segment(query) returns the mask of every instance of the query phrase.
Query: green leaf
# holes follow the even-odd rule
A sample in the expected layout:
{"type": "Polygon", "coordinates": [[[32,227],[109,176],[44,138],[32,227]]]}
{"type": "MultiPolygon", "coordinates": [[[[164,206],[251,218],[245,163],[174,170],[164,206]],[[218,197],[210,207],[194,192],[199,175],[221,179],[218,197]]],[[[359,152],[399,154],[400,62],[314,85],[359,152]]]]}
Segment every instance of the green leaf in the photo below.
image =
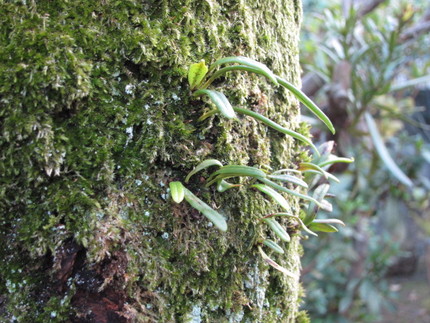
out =
{"type": "Polygon", "coordinates": [[[307,183],[300,179],[294,176],[285,174],[281,175],[277,175],[271,174],[273,175],[268,175],[267,177],[273,180],[276,180],[284,182],[289,182],[305,188],[309,188],[308,187],[307,183]]]}
{"type": "Polygon", "coordinates": [[[272,240],[268,239],[267,239],[263,241],[263,244],[270,248],[274,251],[281,254],[284,254],[284,250],[278,244],[272,240]]]}
{"type": "Polygon", "coordinates": [[[184,188],[185,192],[185,200],[193,207],[199,211],[211,221],[219,230],[223,231],[227,231],[227,225],[226,221],[224,217],[202,201],[191,192],[188,189],[184,188]]]}
{"type": "Polygon", "coordinates": [[[299,170],[303,172],[309,170],[313,170],[319,173],[325,177],[326,179],[327,177],[327,172],[325,171],[319,166],[309,162],[303,162],[299,164],[299,170]]]}
{"type": "Polygon", "coordinates": [[[326,166],[331,165],[337,163],[352,163],[354,162],[354,158],[344,158],[336,156],[337,155],[330,154],[326,160],[322,162],[321,162],[317,165],[322,168],[326,166]]]}
{"type": "Polygon", "coordinates": [[[302,229],[308,233],[315,236],[318,236],[315,232],[311,231],[303,222],[299,217],[288,213],[280,212],[278,213],[274,213],[267,216],[264,218],[269,218],[275,216],[284,216],[291,217],[298,221],[301,226],[302,229]]]}
{"type": "Polygon", "coordinates": [[[261,170],[254,167],[252,167],[241,165],[227,165],[222,167],[218,170],[211,174],[207,181],[211,181],[215,178],[219,179],[231,177],[255,177],[253,178],[260,177],[266,177],[266,174],[261,170]]]}
{"type": "Polygon", "coordinates": [[[282,240],[288,242],[290,241],[290,237],[286,230],[274,219],[272,218],[264,218],[263,221],[269,225],[269,226],[278,237],[282,240]]]}
{"type": "Polygon", "coordinates": [[[237,118],[236,117],[236,115],[230,103],[223,93],[217,91],[204,89],[202,89],[194,92],[193,96],[196,96],[207,95],[215,105],[223,116],[229,119],[237,118]]]}
{"type": "Polygon", "coordinates": [[[200,171],[206,168],[213,166],[218,166],[222,167],[223,165],[221,162],[215,159],[207,159],[209,160],[205,160],[196,166],[187,176],[185,180],[185,183],[188,183],[190,178],[195,174],[200,171]]]}
{"type": "Polygon", "coordinates": [[[338,229],[330,224],[313,222],[308,226],[311,230],[315,231],[324,232],[338,232],[338,229]]]}
{"type": "Polygon", "coordinates": [[[188,75],[188,79],[190,86],[191,90],[199,86],[206,75],[208,71],[208,68],[203,60],[198,63],[192,64],[189,69],[188,75]]]}
{"type": "Polygon", "coordinates": [[[373,118],[370,114],[366,112],[364,116],[367,124],[372,141],[378,154],[382,160],[384,164],[388,169],[400,182],[409,187],[413,187],[413,183],[405,173],[399,168],[390,155],[380,135],[375,122],[373,118]]]}
{"type": "Polygon", "coordinates": [[[293,93],[300,102],[304,105],[326,125],[333,134],[335,133],[335,129],[331,121],[317,105],[300,90],[293,85],[287,81],[279,77],[277,77],[277,82],[278,80],[279,84],[283,86],[293,93]]]}
{"type": "Polygon", "coordinates": [[[344,226],[345,226],[345,223],[342,221],[338,219],[316,219],[312,222],[314,223],[318,223],[331,224],[338,224],[344,226]]]}
{"type": "Polygon", "coordinates": [[[236,187],[240,187],[242,185],[238,184],[234,184],[228,183],[228,182],[224,180],[220,180],[217,184],[217,191],[219,192],[223,192],[229,189],[236,187]]]}
{"type": "Polygon", "coordinates": [[[282,133],[290,136],[312,147],[312,148],[318,156],[319,152],[310,139],[298,133],[285,128],[273,121],[255,112],[245,109],[237,107],[233,109],[235,110],[234,111],[247,115],[251,117],[262,122],[268,126],[282,133]]]}
{"type": "Polygon", "coordinates": [[[264,253],[264,252],[260,246],[258,246],[258,249],[264,261],[277,270],[297,280],[299,279],[299,276],[294,274],[278,264],[264,253]]]}
{"type": "Polygon", "coordinates": [[[271,187],[280,191],[296,196],[305,200],[312,201],[317,204],[317,205],[322,206],[322,204],[313,198],[309,196],[286,188],[271,181],[266,178],[258,178],[258,180],[271,187]]]}
{"type": "Polygon", "coordinates": [[[286,172],[290,172],[298,174],[300,174],[302,173],[298,170],[292,169],[283,169],[276,171],[272,173],[272,175],[276,175],[286,172]]]}
{"type": "Polygon", "coordinates": [[[304,170],[303,173],[307,173],[321,175],[328,179],[332,180],[338,183],[341,181],[335,176],[327,172],[322,173],[318,171],[312,170],[304,170]]]}
{"type": "Polygon", "coordinates": [[[277,77],[267,66],[261,63],[249,58],[240,56],[234,57],[228,57],[220,59],[215,62],[210,66],[210,70],[212,70],[216,67],[220,65],[229,64],[239,64],[253,68],[255,73],[264,75],[275,84],[278,85],[277,77]]]}
{"type": "Polygon", "coordinates": [[[340,182],[338,178],[324,170],[319,166],[309,162],[304,162],[299,164],[299,170],[305,173],[312,173],[319,174],[323,176],[327,179],[331,179],[339,183],[340,182]]]}
{"type": "Polygon", "coordinates": [[[288,203],[284,197],[280,194],[268,186],[267,186],[263,184],[255,184],[250,187],[252,187],[256,188],[262,192],[268,195],[273,199],[281,206],[285,209],[289,211],[289,207],[288,203]]]}
{"type": "Polygon", "coordinates": [[[205,84],[202,88],[205,88],[211,84],[214,79],[230,71],[236,71],[238,70],[251,72],[263,75],[270,79],[275,85],[280,84],[293,93],[300,102],[304,105],[325,124],[334,135],[335,130],[333,125],[329,118],[324,113],[315,103],[300,90],[287,81],[275,75],[265,65],[244,57],[230,57],[219,60],[210,66],[210,70],[219,65],[230,63],[237,63],[242,65],[226,67],[216,72],[205,84]]]}
{"type": "Polygon", "coordinates": [[[330,185],[328,184],[323,184],[321,185],[320,185],[314,190],[313,195],[314,201],[311,202],[308,207],[305,218],[303,219],[304,225],[308,225],[315,219],[318,208],[319,207],[323,208],[325,206],[322,202],[327,194],[330,187],[330,185]],[[316,201],[317,203],[314,202],[316,201]]]}
{"type": "Polygon", "coordinates": [[[177,203],[181,203],[184,198],[184,189],[185,189],[181,182],[176,181],[174,182],[170,182],[169,186],[172,199],[177,203]]]}

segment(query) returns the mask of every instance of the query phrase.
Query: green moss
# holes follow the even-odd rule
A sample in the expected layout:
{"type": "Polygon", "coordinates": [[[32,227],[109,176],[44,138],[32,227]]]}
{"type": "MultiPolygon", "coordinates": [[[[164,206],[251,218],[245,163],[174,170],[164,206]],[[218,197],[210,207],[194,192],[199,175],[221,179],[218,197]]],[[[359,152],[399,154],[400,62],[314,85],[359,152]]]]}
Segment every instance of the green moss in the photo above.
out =
{"type": "MultiPolygon", "coordinates": [[[[204,59],[209,63],[223,56],[244,55],[258,59],[289,79],[297,81],[299,69],[297,62],[297,31],[300,13],[298,3],[274,1],[150,1],[131,1],[75,1],[73,5],[62,1],[44,1],[27,4],[17,1],[1,1],[0,54],[0,122],[1,126],[0,147],[0,240],[7,248],[0,250],[0,258],[9,260],[0,266],[1,292],[7,299],[0,314],[9,321],[14,315],[21,322],[60,320],[74,312],[72,298],[75,293],[76,268],[67,273],[71,283],[59,290],[54,288],[56,274],[63,269],[59,256],[66,241],[74,241],[85,248],[85,262],[75,262],[88,269],[107,270],[115,252],[126,254],[125,275],[114,272],[103,278],[104,289],[114,286],[127,291],[127,301],[141,321],[154,317],[163,322],[189,317],[198,306],[203,320],[216,321],[245,319],[274,321],[293,319],[297,312],[297,283],[269,270],[256,253],[254,245],[265,229],[257,224],[257,218],[271,210],[269,204],[257,193],[242,190],[221,194],[202,189],[197,176],[189,187],[206,201],[218,206],[228,218],[229,232],[221,236],[203,216],[183,205],[172,205],[168,197],[168,181],[183,180],[187,172],[203,159],[209,157],[240,164],[289,167],[297,161],[300,149],[290,138],[286,138],[245,117],[241,123],[214,118],[202,123],[196,122],[206,104],[191,99],[185,76],[188,64],[204,59]],[[268,295],[269,305],[265,303],[264,295],[268,295]],[[274,11],[279,13],[275,16],[266,14],[274,11]],[[16,285],[25,280],[26,286],[16,285]]],[[[298,127],[294,119],[298,111],[297,101],[284,91],[276,91],[261,78],[244,74],[233,74],[216,84],[235,104],[248,105],[293,128],[298,127]]],[[[287,257],[275,259],[295,272],[299,269],[297,238],[288,248],[287,257]]],[[[298,201],[291,199],[292,208],[298,210],[298,201]]]]}

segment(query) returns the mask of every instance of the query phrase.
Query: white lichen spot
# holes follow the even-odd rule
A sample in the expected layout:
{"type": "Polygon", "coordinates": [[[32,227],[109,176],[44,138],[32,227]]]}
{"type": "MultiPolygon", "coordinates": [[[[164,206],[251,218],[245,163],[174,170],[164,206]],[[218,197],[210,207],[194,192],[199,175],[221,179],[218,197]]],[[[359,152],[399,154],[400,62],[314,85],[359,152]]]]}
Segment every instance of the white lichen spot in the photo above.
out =
{"type": "Polygon", "coordinates": [[[165,232],[162,234],[162,238],[166,240],[169,238],[169,233],[165,232]]]}
{"type": "Polygon", "coordinates": [[[146,122],[148,125],[152,125],[153,123],[150,119],[149,117],[146,122]]]}
{"type": "Polygon", "coordinates": [[[144,214],[147,218],[148,217],[150,216],[150,212],[149,211],[145,211],[144,214]]]}
{"type": "Polygon", "coordinates": [[[207,227],[211,228],[212,226],[213,228],[213,223],[209,221],[207,224],[207,227]]]}
{"type": "Polygon", "coordinates": [[[152,307],[152,304],[148,303],[147,305],[146,303],[146,308],[148,309],[152,309],[153,305],[152,307]]]}
{"type": "Polygon", "coordinates": [[[134,93],[135,87],[135,85],[131,84],[127,84],[125,88],[125,92],[130,95],[134,93]]]}
{"type": "Polygon", "coordinates": [[[128,127],[127,129],[126,127],[126,132],[128,136],[129,139],[132,139],[133,137],[133,127],[128,127]]]}
{"type": "Polygon", "coordinates": [[[50,314],[51,318],[53,318],[57,317],[57,313],[54,311],[53,310],[50,314]]]}
{"type": "Polygon", "coordinates": [[[234,323],[238,322],[242,322],[244,315],[244,311],[238,311],[240,312],[235,312],[231,317],[230,315],[229,322],[234,323]]]}
{"type": "Polygon", "coordinates": [[[194,305],[191,312],[186,317],[185,322],[190,323],[200,323],[202,322],[201,313],[201,305],[194,305]]]}
{"type": "Polygon", "coordinates": [[[178,94],[173,93],[172,95],[172,99],[175,101],[179,101],[181,99],[176,95],[178,94]]]}
{"type": "Polygon", "coordinates": [[[150,106],[147,104],[145,104],[144,107],[147,111],[148,110],[150,106]]]}
{"type": "Polygon", "coordinates": [[[136,179],[135,182],[136,185],[139,186],[142,184],[142,181],[138,179],[136,179]]]}

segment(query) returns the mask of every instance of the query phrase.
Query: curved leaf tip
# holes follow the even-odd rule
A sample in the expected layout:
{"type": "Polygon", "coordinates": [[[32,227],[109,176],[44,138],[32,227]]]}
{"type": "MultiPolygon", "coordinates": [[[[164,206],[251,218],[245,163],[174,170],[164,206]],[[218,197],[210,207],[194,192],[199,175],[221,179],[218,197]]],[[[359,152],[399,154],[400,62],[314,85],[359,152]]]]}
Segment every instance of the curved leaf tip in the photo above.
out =
{"type": "Polygon", "coordinates": [[[214,90],[200,89],[202,90],[198,90],[192,95],[196,96],[207,95],[215,105],[219,111],[222,115],[229,119],[232,119],[237,118],[232,106],[224,94],[220,92],[214,90]]]}
{"type": "Polygon", "coordinates": [[[170,188],[172,199],[177,203],[181,203],[184,198],[184,187],[181,182],[176,181],[174,182],[170,182],[169,186],[170,188]]]}
{"type": "Polygon", "coordinates": [[[188,189],[184,189],[185,191],[185,198],[188,203],[193,207],[199,211],[205,216],[220,230],[224,232],[227,231],[227,223],[224,217],[201,200],[190,191],[188,189]]]}

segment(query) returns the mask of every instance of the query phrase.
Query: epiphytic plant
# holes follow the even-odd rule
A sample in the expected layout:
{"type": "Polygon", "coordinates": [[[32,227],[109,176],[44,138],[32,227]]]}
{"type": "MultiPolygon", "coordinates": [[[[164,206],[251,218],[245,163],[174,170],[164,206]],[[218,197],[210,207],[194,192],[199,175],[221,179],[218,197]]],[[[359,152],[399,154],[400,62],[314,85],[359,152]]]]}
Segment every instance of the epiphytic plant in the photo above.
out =
{"type": "MultiPolygon", "coordinates": [[[[317,235],[314,231],[329,232],[334,232],[338,230],[332,224],[339,224],[344,225],[342,221],[335,219],[316,219],[316,213],[320,209],[330,212],[333,206],[325,199],[328,195],[329,184],[319,185],[313,192],[312,196],[302,191],[309,189],[309,183],[323,177],[328,180],[338,181],[336,177],[326,171],[329,166],[338,162],[352,163],[352,159],[338,157],[331,154],[332,145],[328,144],[322,145],[318,151],[310,139],[298,133],[285,128],[260,114],[246,109],[232,106],[224,94],[218,91],[206,89],[215,79],[231,71],[243,71],[250,72],[264,76],[277,86],[280,85],[288,89],[334,133],[333,125],[324,113],[304,94],[291,84],[275,74],[263,64],[245,57],[227,57],[217,61],[208,68],[203,61],[190,66],[188,78],[194,97],[205,95],[215,104],[216,108],[205,113],[198,119],[202,121],[213,114],[219,113],[229,119],[237,119],[236,112],[249,116],[280,132],[290,136],[312,147],[316,157],[313,163],[304,162],[299,164],[297,169],[283,169],[269,173],[259,168],[241,165],[223,165],[220,161],[213,159],[204,160],[191,171],[185,179],[187,184],[191,177],[198,172],[214,166],[218,167],[206,180],[206,187],[216,185],[217,191],[222,192],[240,186],[255,189],[268,196],[283,210],[279,212],[262,216],[260,223],[266,224],[281,241],[290,242],[290,236],[286,229],[277,221],[276,217],[289,217],[296,226],[311,235],[317,235]],[[297,215],[289,213],[290,208],[287,201],[283,195],[284,193],[293,195],[308,202],[304,211],[297,215]],[[218,66],[228,64],[240,64],[224,67],[215,71],[218,66]],[[242,178],[239,183],[234,184],[227,181],[242,178]],[[285,187],[283,183],[294,185],[294,189],[285,187]],[[305,177],[306,181],[299,177],[305,177]]],[[[201,200],[190,191],[179,181],[170,182],[171,197],[177,203],[181,203],[184,199],[192,206],[203,214],[221,231],[227,231],[227,222],[223,216],[201,200]]],[[[283,248],[271,239],[263,238],[259,241],[258,249],[264,260],[273,267],[291,276],[296,276],[279,265],[268,256],[262,249],[263,245],[278,253],[284,253],[283,248]]]]}
{"type": "Polygon", "coordinates": [[[211,110],[201,116],[200,121],[218,112],[223,116],[229,119],[236,119],[236,113],[244,114],[262,122],[268,126],[280,132],[290,136],[312,147],[317,155],[318,151],[310,139],[298,133],[284,127],[258,113],[238,107],[233,108],[224,94],[218,91],[207,89],[215,79],[224,75],[228,72],[235,71],[242,71],[249,72],[264,76],[268,79],[276,86],[281,86],[292,92],[295,97],[323,122],[324,122],[332,133],[336,132],[329,118],[301,91],[293,85],[284,79],[276,75],[265,65],[249,58],[243,57],[227,57],[216,61],[208,68],[203,61],[191,65],[189,71],[188,78],[191,90],[195,90],[192,95],[196,97],[204,95],[208,96],[215,105],[216,109],[211,110]],[[216,71],[215,70],[218,66],[231,64],[216,71]]]}

